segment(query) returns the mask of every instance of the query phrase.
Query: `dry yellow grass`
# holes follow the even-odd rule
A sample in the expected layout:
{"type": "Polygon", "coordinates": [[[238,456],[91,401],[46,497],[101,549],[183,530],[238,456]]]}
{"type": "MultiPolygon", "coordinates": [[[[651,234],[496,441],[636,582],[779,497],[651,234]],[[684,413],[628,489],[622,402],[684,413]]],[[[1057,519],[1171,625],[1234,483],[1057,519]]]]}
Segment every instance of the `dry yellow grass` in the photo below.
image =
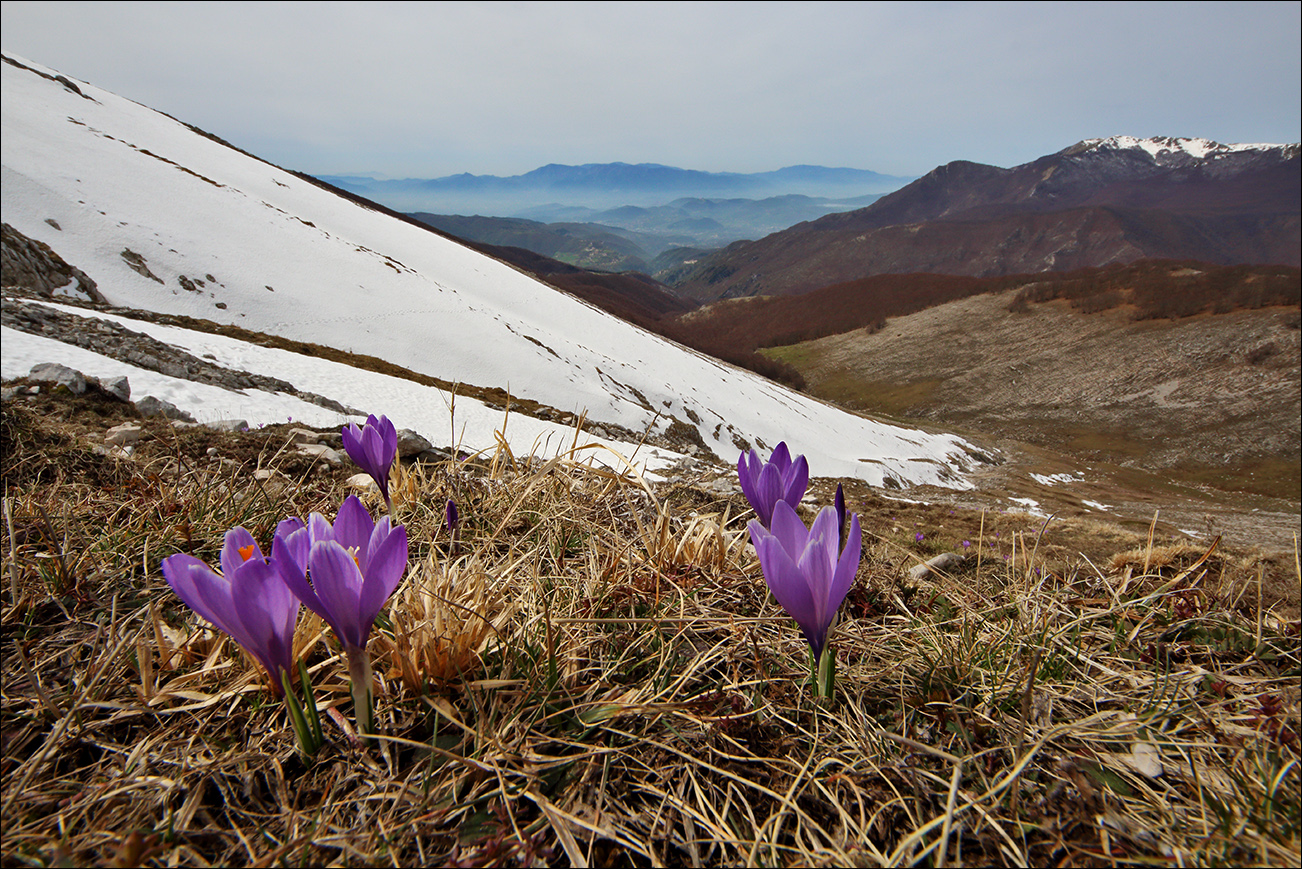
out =
{"type": "MultiPolygon", "coordinates": [[[[744,532],[745,503],[685,483],[665,489],[587,462],[590,451],[554,457],[495,455],[406,468],[396,510],[412,541],[412,567],[372,635],[378,740],[356,741],[346,669],[337,640],[316,619],[302,618],[295,646],[309,665],[327,744],[307,761],[256,663],[184,608],[162,581],[158,561],[181,549],[213,561],[227,527],[243,523],[265,544],[280,517],[334,511],[344,493],[337,477],[277,464],[295,484],[279,497],[237,497],[253,468],[278,454],[249,436],[225,444],[236,462],[202,461],[200,446],[152,429],[160,449],[126,464],[92,456],[55,419],[6,406],[1,805],[4,865],[802,865],[1296,865],[1302,857],[1299,793],[1299,634],[1243,576],[1244,562],[1214,549],[1143,540],[1111,562],[1057,546],[1052,525],[1013,530],[1010,518],[982,520],[978,551],[958,572],[907,583],[906,571],[929,552],[910,547],[913,527],[869,522],[860,573],[832,637],[840,655],[836,700],[815,703],[808,688],[805,641],[768,593],[744,532]],[[441,525],[446,498],[457,500],[464,524],[455,548],[441,525]]],[[[871,494],[858,493],[850,508],[876,511],[871,494]]]]}

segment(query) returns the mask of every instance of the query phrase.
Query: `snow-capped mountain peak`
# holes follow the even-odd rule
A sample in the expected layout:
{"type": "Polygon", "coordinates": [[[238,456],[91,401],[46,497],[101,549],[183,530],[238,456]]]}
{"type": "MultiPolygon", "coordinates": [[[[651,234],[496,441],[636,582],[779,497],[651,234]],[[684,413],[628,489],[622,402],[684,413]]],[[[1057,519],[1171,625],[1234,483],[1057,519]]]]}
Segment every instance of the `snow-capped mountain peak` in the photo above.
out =
{"type": "Polygon", "coordinates": [[[1279,151],[1298,146],[1258,143],[1223,144],[1204,138],[1170,137],[1153,137],[1143,138],[1122,135],[1103,138],[1086,139],[1064,150],[1063,154],[1075,156],[1091,152],[1101,154],[1129,151],[1146,154],[1156,164],[1161,166],[1182,165],[1194,161],[1204,161],[1247,152],[1260,153],[1279,151]]]}

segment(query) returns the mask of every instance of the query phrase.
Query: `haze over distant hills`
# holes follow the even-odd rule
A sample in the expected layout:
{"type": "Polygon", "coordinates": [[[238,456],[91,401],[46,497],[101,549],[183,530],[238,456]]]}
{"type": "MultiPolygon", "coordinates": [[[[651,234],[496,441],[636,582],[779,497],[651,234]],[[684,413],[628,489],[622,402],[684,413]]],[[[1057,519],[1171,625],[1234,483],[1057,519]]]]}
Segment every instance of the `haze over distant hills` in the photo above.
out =
{"type": "MultiPolygon", "coordinates": [[[[648,207],[661,206],[682,198],[719,199],[765,199],[778,196],[797,195],[828,199],[846,199],[890,192],[908,183],[912,178],[885,175],[866,170],[812,166],[792,166],[773,171],[756,173],[716,173],[652,164],[615,163],[575,165],[550,164],[521,175],[506,177],[465,173],[433,179],[382,180],[357,176],[319,176],[322,180],[400,211],[492,216],[519,216],[542,220],[558,219],[554,212],[528,212],[541,207],[577,207],[601,211],[624,206],[648,207]]],[[[577,219],[572,213],[564,219],[577,219]]]]}
{"type": "Polygon", "coordinates": [[[697,299],[806,292],[824,286],[878,274],[918,272],[979,276],[1073,269],[1152,258],[1192,259],[1222,264],[1251,263],[1299,265],[1302,260],[1300,145],[1224,145],[1202,139],[1116,137],[1084,141],[1011,170],[964,161],[949,163],[863,209],[829,215],[753,242],[738,242],[701,260],[678,283],[679,290],[697,299]]]}

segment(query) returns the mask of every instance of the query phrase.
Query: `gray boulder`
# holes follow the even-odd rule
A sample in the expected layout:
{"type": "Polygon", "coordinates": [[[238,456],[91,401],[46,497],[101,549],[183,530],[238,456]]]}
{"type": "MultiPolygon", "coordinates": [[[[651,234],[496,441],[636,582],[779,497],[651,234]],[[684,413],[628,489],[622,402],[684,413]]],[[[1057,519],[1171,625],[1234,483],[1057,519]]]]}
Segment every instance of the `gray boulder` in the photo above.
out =
{"type": "Polygon", "coordinates": [[[196,422],[193,416],[170,403],[152,396],[146,396],[134,403],[136,410],[144,417],[162,417],[192,423],[196,422]]]}
{"type": "Polygon", "coordinates": [[[84,375],[80,372],[55,363],[41,363],[32,367],[29,374],[30,379],[42,382],[51,382],[66,387],[73,395],[83,395],[87,389],[87,381],[84,375]]]}

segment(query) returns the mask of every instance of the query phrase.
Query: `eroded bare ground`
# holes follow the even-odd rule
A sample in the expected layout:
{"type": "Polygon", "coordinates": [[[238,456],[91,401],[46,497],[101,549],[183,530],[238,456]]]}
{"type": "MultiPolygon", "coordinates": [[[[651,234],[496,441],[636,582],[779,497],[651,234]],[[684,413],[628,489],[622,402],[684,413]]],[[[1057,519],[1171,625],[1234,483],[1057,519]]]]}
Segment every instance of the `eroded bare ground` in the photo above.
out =
{"type": "Polygon", "coordinates": [[[969,298],[892,321],[874,335],[861,330],[771,351],[794,364],[806,378],[812,393],[852,408],[953,431],[984,447],[997,448],[1005,462],[978,472],[976,492],[927,494],[953,503],[1015,505],[1018,498],[1034,500],[1042,511],[1067,516],[1108,516],[1146,528],[1157,511],[1161,528],[1176,529],[1208,539],[1217,533],[1238,544],[1292,552],[1299,527],[1299,448],[1302,389],[1297,308],[1275,308],[1166,321],[1131,321],[1128,309],[1084,315],[1060,301],[1032,305],[1025,313],[1009,314],[1010,293],[969,298]]]}

